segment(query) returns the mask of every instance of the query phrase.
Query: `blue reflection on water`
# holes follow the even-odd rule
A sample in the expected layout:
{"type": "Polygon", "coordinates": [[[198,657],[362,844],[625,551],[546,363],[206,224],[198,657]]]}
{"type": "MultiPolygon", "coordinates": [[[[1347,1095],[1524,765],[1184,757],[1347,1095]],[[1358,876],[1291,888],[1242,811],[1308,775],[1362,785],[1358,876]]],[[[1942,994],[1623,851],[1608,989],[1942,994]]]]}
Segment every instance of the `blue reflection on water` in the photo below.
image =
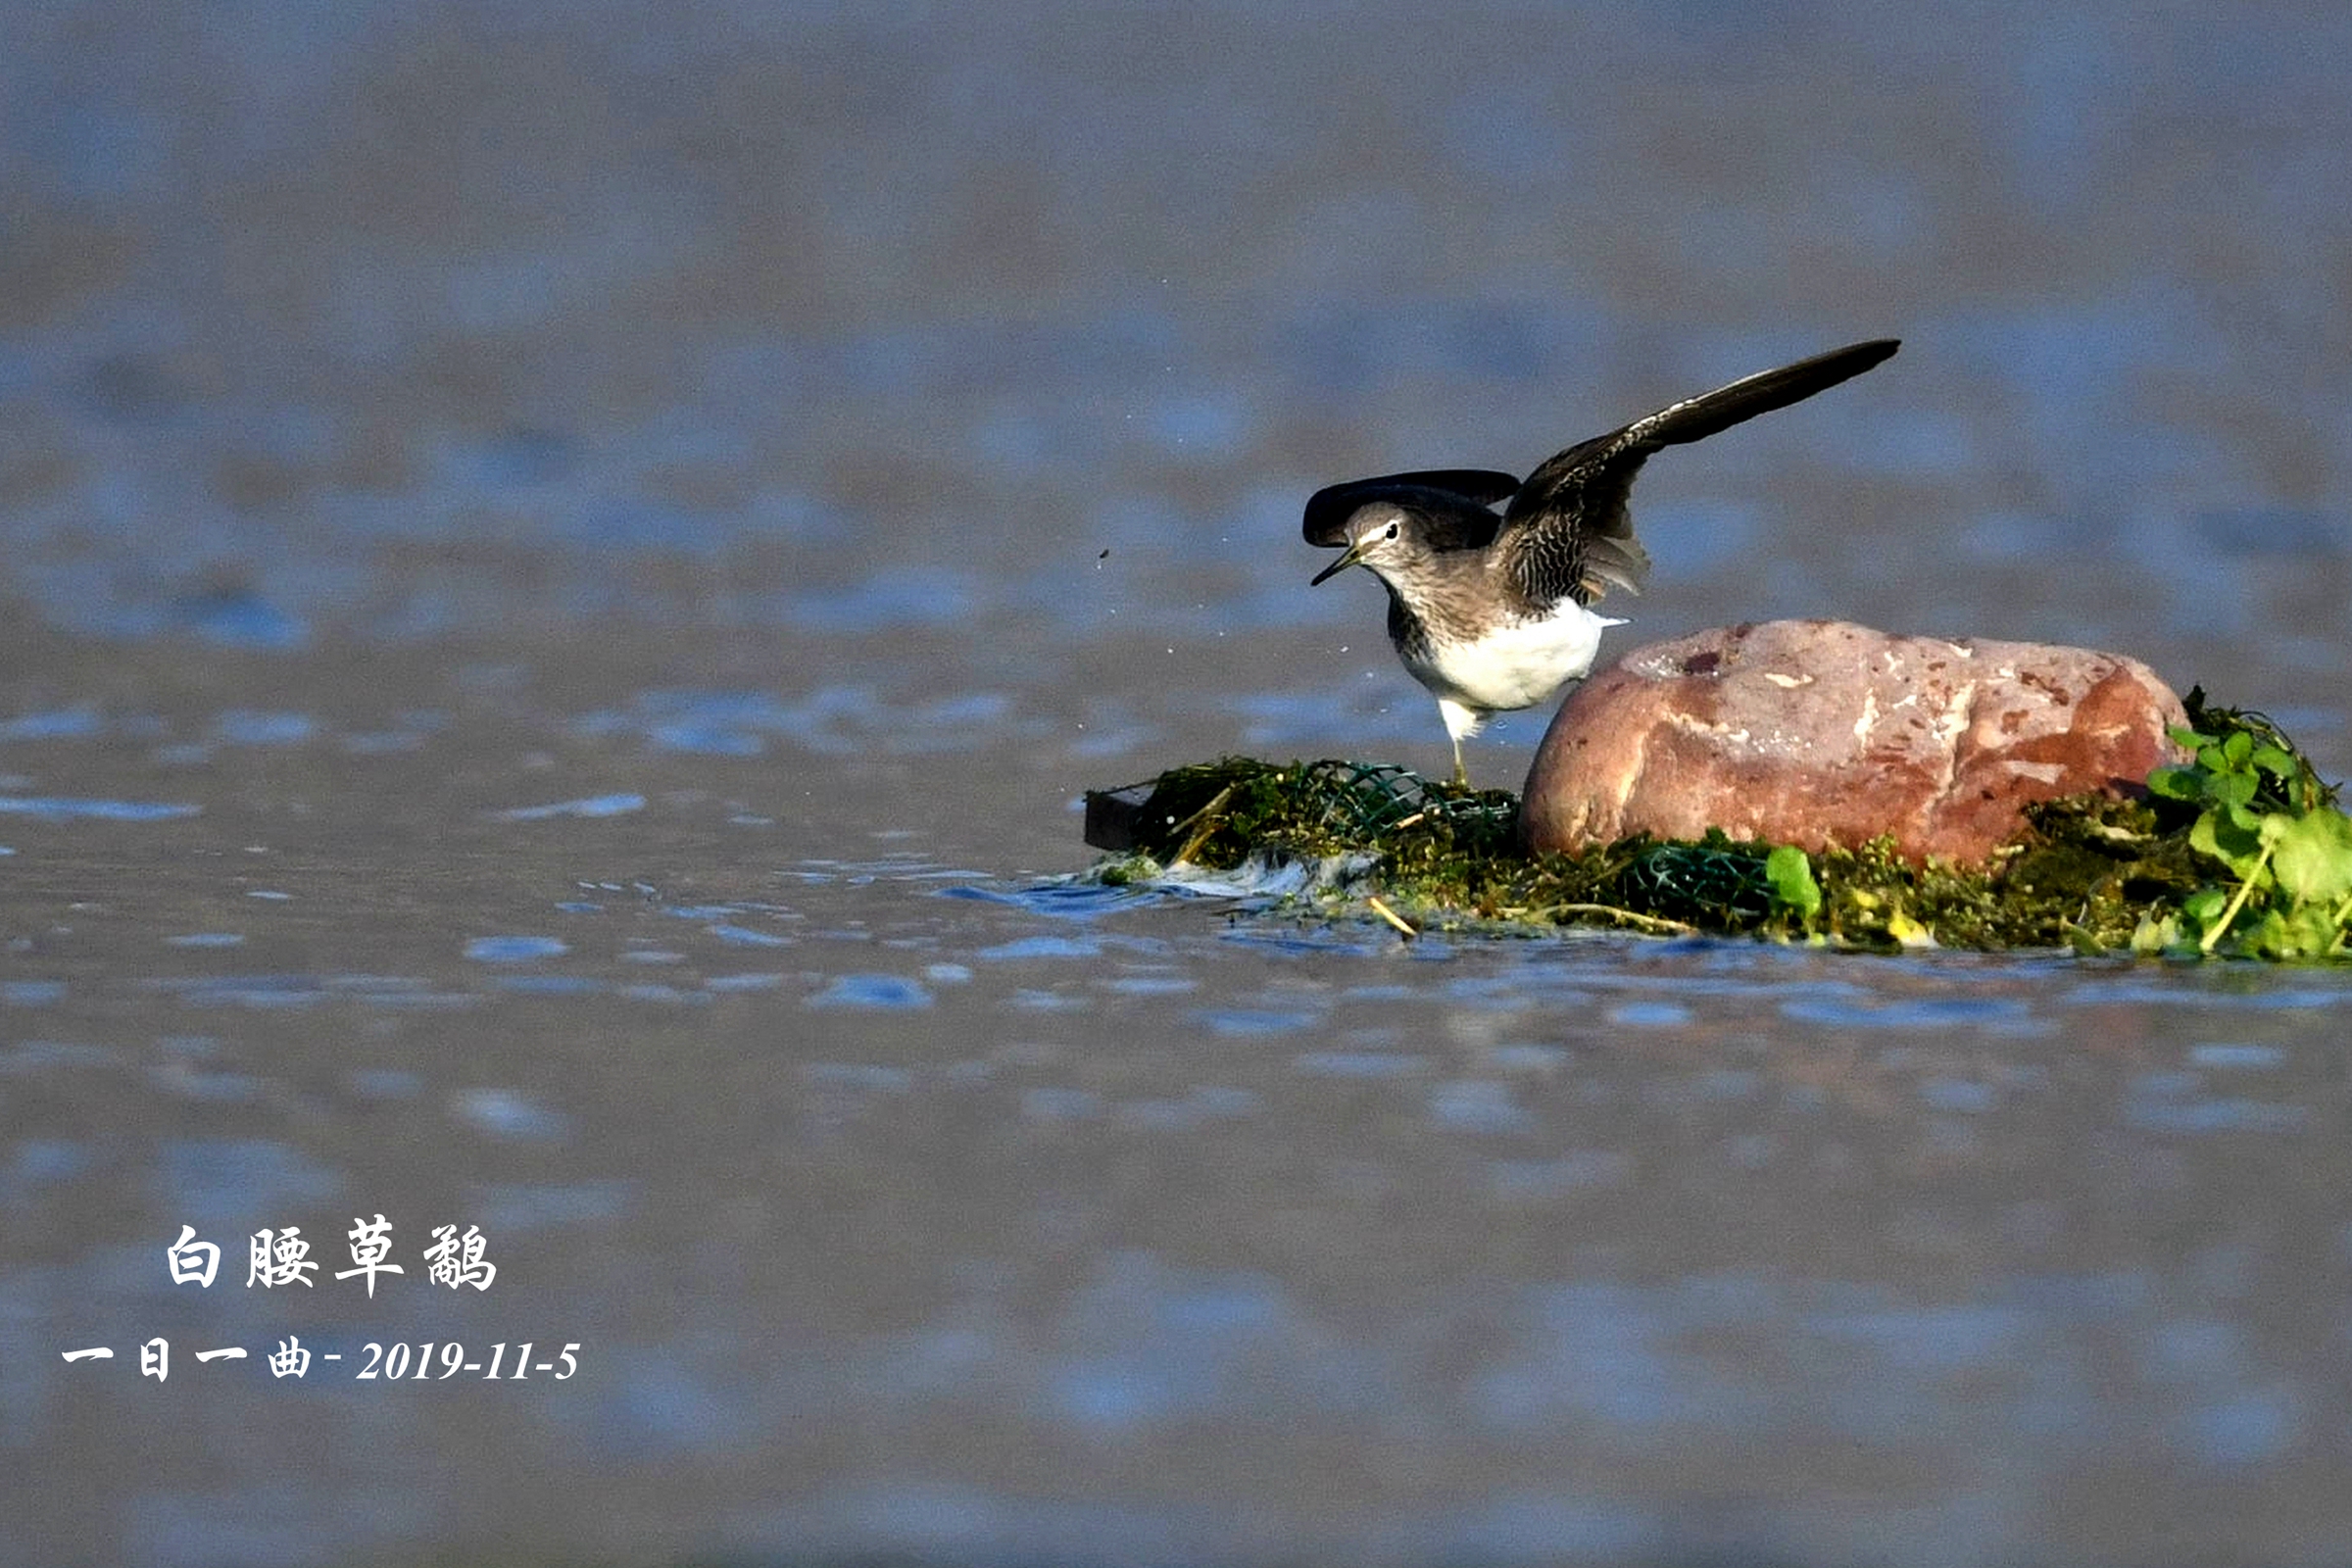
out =
{"type": "Polygon", "coordinates": [[[603,994],[608,988],[605,982],[591,975],[540,974],[504,974],[496,976],[491,983],[497,990],[510,994],[554,997],[571,997],[603,994]]]}
{"type": "Polygon", "coordinates": [[[2296,1388],[2281,1384],[2247,1390],[2190,1411],[2176,1426],[2176,1440],[2201,1461],[2219,1468],[2260,1465],[2279,1457],[2295,1444],[2303,1426],[2307,1400],[2296,1388]]]}
{"type": "Polygon", "coordinates": [[[294,745],[309,740],[316,731],[316,721],[308,714],[296,712],[272,712],[233,710],[220,715],[215,729],[221,740],[238,745],[270,746],[294,745]]]}
{"type": "Polygon", "coordinates": [[[1483,1134],[1530,1133],[1540,1126],[1534,1113],[1513,1102],[1508,1085],[1485,1080],[1458,1080],[1434,1086],[1429,1095],[1429,1116],[1436,1125],[1450,1130],[1483,1134]]]}
{"type": "Polygon", "coordinates": [[[743,1441],[756,1430],[752,1391],[736,1378],[694,1367],[688,1351],[635,1346],[610,1355],[594,1425],[601,1444],[610,1450],[656,1457],[721,1447],[743,1441]]]}
{"type": "Polygon", "coordinates": [[[2129,1125],[2146,1131],[2200,1133],[2248,1131],[2269,1132],[2292,1131],[2310,1123],[2309,1106],[2227,1098],[2180,1102],[2154,1099],[2136,1100],[2126,1105],[2125,1118],[2129,1125]]]}
{"type": "Polygon", "coordinates": [[[1076,880],[1024,886],[961,884],[937,888],[931,896],[953,900],[970,901],[1014,907],[1033,913],[1068,919],[1088,919],[1162,900],[1165,893],[1142,886],[1117,886],[1099,882],[1076,880]]]}
{"type": "Polygon", "coordinates": [[[77,1179],[91,1169],[95,1162],[91,1146],[77,1139],[35,1137],[18,1141],[9,1166],[0,1173],[0,1202],[19,1202],[28,1198],[33,1188],[77,1179]]]}
{"type": "Polygon", "coordinates": [[[495,1137],[519,1141],[557,1141],[569,1137],[572,1120],[516,1091],[501,1088],[478,1088],[460,1092],[452,1098],[452,1112],[458,1119],[495,1137]]]}
{"type": "Polygon", "coordinates": [[[559,938],[541,935],[509,935],[478,938],[468,941],[463,952],[466,958],[483,962],[514,962],[561,956],[569,952],[568,945],[559,938]]]}
{"type": "Polygon", "coordinates": [[[1857,1026],[1907,1031],[1947,1029],[1958,1024],[1975,1025],[2002,1035],[2033,1036],[2052,1033],[2056,1026],[2037,1015],[2036,1008],[2025,999],[2012,997],[1858,997],[1854,1000],[1816,995],[1784,1000],[1779,1010],[1791,1020],[1839,1027],[1857,1026]]]}
{"type": "Polygon", "coordinates": [[[2207,1043],[2193,1046],[2188,1054],[2192,1065],[2203,1068],[2249,1070],[2267,1069],[2280,1065],[2285,1060],[2285,1053],[2277,1047],[2253,1044],[2222,1043],[2207,1043]]]}
{"type": "Polygon", "coordinates": [[[1318,1012],[1300,1009],[1224,1007],[1196,1009],[1190,1016],[1215,1034],[1232,1037],[1271,1036],[1288,1034],[1316,1025],[1321,1016],[1318,1012]]]}
{"type": "Polygon", "coordinates": [[[2248,509],[2202,513],[2195,520],[2195,536],[2209,549],[2223,557],[2274,557],[2306,564],[2352,553],[2352,519],[2335,513],[2275,509],[2248,509]]]}
{"type": "Polygon", "coordinates": [[[227,648],[281,651],[303,648],[311,639],[308,621],[250,589],[237,589],[173,599],[157,630],[184,627],[203,640],[227,648]]]}
{"type": "Polygon", "coordinates": [[[96,709],[88,704],[43,712],[30,713],[0,723],[0,742],[89,738],[102,733],[105,726],[96,709]]]}
{"type": "Polygon", "coordinates": [[[796,939],[784,935],[753,929],[727,921],[717,921],[703,927],[707,934],[729,946],[770,948],[792,946],[796,939]]]}
{"type": "Polygon", "coordinates": [[[1102,949],[1100,943],[1050,936],[1039,936],[1020,939],[978,950],[973,956],[985,960],[997,961],[1053,958],[1089,958],[1101,956],[1102,949]]]}
{"type": "Polygon", "coordinates": [[[510,809],[492,813],[509,821],[532,821],[565,817],[594,819],[625,814],[644,809],[647,804],[645,796],[632,793],[617,793],[510,809]]]}
{"type": "Polygon", "coordinates": [[[1621,1004],[1609,1010],[1610,1020],[1620,1024],[1660,1028],[1678,1027],[1689,1022],[1690,1015],[1689,1009],[1677,1004],[1662,1002],[1643,1002],[1621,1004]]]}
{"type": "Polygon", "coordinates": [[[200,814],[200,806],[113,800],[47,797],[0,797],[0,813],[17,814],[52,821],[86,819],[117,821],[152,821],[181,818],[200,814]]]}
{"type": "Polygon", "coordinates": [[[1431,1064],[1428,1057],[1414,1054],[1348,1051],[1317,1051],[1299,1054],[1293,1058],[1297,1071],[1309,1076],[1359,1079],[1385,1079],[1411,1076],[1427,1070],[1431,1064]]]}
{"type": "Polygon", "coordinates": [[[805,1004],[811,1007],[891,1010],[907,1010],[928,1007],[934,1003],[931,993],[918,983],[901,976],[871,973],[841,975],[823,990],[808,998],[805,1004]]]}

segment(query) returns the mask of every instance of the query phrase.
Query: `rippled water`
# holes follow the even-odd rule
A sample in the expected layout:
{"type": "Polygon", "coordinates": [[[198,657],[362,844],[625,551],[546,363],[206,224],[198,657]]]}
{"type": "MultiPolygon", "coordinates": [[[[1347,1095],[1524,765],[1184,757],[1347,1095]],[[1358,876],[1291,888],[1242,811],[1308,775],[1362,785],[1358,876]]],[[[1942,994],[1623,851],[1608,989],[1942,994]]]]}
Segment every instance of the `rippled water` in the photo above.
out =
{"type": "MultiPolygon", "coordinates": [[[[1357,11],[872,8],[178,5],[48,7],[0,33],[0,1562],[233,1564],[459,1561],[1123,1563],[2318,1561],[2352,1550],[2351,974],[1928,953],[1895,959],[1614,936],[1468,942],[1296,917],[1262,888],[1086,884],[1079,794],[1228,751],[1446,762],[1435,710],[1389,656],[1369,582],[1307,589],[1298,499],[1328,479],[1441,462],[1518,466],[1669,397],[1840,340],[1895,331],[1904,354],[1848,388],[1654,466],[1637,511],[1659,573],[1612,649],[1728,619],[1792,613],[2115,647],[2283,720],[2332,774],[2352,769],[2352,371],[2344,17],[2282,3],[2223,15],[1978,4],[1911,20],[1839,4],[1357,11]],[[255,1232],[308,1238],[315,1283],[248,1284],[255,1232]],[[488,1288],[429,1276],[438,1226],[478,1237],[488,1288]],[[362,1281],[349,1231],[381,1214],[401,1275],[362,1281]],[[221,1250],[213,1285],[172,1282],[181,1229],[221,1250]],[[268,1366],[290,1338],[318,1358],[299,1380],[268,1366]]],[[[1473,745],[1481,781],[1514,782],[1546,715],[1520,714],[1473,745]]]]}

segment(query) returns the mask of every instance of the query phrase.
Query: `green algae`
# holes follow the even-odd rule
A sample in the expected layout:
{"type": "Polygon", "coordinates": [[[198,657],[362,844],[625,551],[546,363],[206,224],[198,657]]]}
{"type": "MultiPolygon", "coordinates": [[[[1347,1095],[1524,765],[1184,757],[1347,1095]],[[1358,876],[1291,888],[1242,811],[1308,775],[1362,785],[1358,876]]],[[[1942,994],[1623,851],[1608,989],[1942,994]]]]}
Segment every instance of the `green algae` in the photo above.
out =
{"type": "Polygon", "coordinates": [[[1302,897],[1338,913],[1361,911],[1372,899],[1414,928],[1526,934],[1578,926],[1768,938],[1876,951],[1934,946],[1993,951],[2034,949],[2312,959],[2344,956],[2352,889],[2352,821],[2292,743],[2263,714],[2211,707],[2192,689],[2183,742],[2197,760],[2159,773],[2132,799],[2091,794],[2029,807],[2023,831],[1980,867],[1905,860],[1888,840],[1814,853],[1711,834],[1695,843],[1633,838],[1577,855],[1527,856],[1516,842],[1516,797],[1442,783],[1395,766],[1334,761],[1275,763],[1237,757],[1177,768],[1123,793],[1118,837],[1128,854],[1097,868],[1105,880],[1128,880],[1179,862],[1209,870],[1301,861],[1337,870],[1302,897]]]}

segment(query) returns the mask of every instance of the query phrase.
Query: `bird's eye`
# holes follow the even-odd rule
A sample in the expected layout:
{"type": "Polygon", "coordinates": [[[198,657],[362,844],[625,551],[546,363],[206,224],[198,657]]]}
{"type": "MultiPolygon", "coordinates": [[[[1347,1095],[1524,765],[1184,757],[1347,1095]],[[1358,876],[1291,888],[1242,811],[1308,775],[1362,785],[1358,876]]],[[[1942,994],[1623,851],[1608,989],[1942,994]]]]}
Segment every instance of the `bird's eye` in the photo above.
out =
{"type": "Polygon", "coordinates": [[[1396,539],[1398,535],[1398,525],[1394,520],[1387,525],[1383,536],[1388,539],[1396,539]]]}

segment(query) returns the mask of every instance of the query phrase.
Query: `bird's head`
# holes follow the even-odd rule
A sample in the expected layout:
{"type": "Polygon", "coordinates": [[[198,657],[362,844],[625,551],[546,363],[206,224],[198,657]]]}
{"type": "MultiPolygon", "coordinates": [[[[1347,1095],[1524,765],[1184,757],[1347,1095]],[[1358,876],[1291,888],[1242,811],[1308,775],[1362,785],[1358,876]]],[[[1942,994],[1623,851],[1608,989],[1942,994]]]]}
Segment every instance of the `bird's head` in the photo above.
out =
{"type": "Polygon", "coordinates": [[[1410,574],[1414,565],[1429,554],[1418,517],[1396,502],[1382,501],[1361,506],[1347,521],[1341,542],[1346,546],[1341,556],[1318,572],[1309,585],[1319,585],[1348,567],[1361,564],[1390,582],[1410,574]]]}

